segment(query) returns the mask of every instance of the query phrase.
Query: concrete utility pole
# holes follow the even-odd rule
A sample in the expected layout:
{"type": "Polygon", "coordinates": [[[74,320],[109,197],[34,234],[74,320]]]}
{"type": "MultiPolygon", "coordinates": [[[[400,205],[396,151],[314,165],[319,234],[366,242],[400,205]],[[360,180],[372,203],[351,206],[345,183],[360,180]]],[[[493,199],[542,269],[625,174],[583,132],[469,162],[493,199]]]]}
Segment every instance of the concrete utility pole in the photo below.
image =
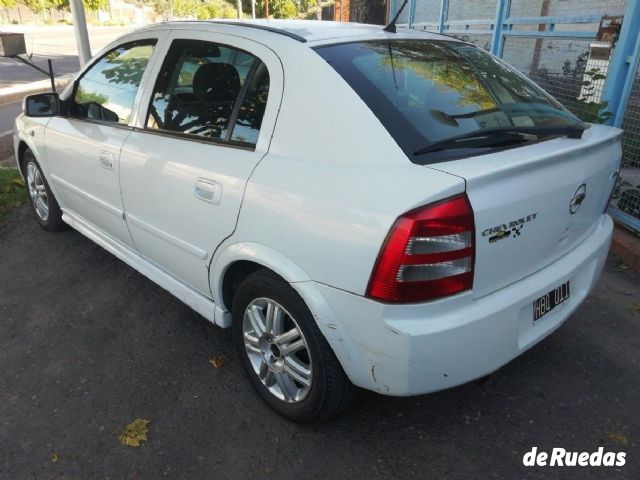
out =
{"type": "Polygon", "coordinates": [[[70,0],[70,5],[74,27],[75,36],[78,49],[81,67],[85,65],[92,57],[91,52],[85,16],[84,7],[82,0],[70,0]]]}
{"type": "Polygon", "coordinates": [[[251,4],[252,18],[254,19],[256,18],[255,7],[256,0],[251,0],[251,4]]]}
{"type": "Polygon", "coordinates": [[[237,0],[236,5],[237,3],[237,17],[238,19],[242,19],[242,2],[241,0],[237,0]]]}
{"type": "Polygon", "coordinates": [[[269,17],[269,4],[268,0],[264,0],[264,10],[265,18],[268,19],[269,17]]]}

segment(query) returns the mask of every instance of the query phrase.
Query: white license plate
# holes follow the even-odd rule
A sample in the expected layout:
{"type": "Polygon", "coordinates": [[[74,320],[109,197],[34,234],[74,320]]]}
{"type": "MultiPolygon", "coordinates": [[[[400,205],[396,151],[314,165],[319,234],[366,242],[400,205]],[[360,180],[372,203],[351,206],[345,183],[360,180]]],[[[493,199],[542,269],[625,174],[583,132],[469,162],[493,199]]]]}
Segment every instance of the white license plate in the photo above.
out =
{"type": "Polygon", "coordinates": [[[538,320],[559,305],[565,302],[570,296],[570,282],[567,282],[550,291],[533,302],[533,316],[534,322],[538,320]]]}

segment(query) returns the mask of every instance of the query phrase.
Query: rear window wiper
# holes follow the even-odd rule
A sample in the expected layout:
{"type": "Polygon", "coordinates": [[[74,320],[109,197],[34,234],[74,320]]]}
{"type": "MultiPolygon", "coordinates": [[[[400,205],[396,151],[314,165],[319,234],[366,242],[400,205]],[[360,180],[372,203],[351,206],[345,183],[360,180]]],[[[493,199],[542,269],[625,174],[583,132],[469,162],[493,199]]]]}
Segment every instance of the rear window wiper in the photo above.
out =
{"type": "Polygon", "coordinates": [[[521,141],[527,141],[529,136],[533,136],[539,139],[548,136],[566,136],[567,138],[580,139],[586,127],[582,125],[574,125],[570,126],[544,127],[519,127],[515,126],[494,128],[478,130],[436,142],[414,151],[412,155],[416,156],[436,151],[459,148],[483,148],[505,144],[509,144],[521,141]]]}

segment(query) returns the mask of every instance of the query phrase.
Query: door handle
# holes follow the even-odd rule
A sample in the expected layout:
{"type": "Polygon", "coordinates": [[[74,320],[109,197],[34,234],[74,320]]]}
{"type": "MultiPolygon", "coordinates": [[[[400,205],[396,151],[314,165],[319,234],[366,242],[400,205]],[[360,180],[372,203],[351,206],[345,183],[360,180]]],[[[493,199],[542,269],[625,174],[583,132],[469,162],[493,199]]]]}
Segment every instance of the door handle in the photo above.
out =
{"type": "Polygon", "coordinates": [[[216,205],[220,203],[222,191],[222,185],[219,183],[213,180],[199,178],[196,183],[194,194],[197,198],[206,202],[211,203],[216,205]]]}
{"type": "Polygon", "coordinates": [[[99,152],[100,165],[103,167],[109,169],[113,169],[113,155],[112,153],[108,151],[103,150],[99,152]]]}

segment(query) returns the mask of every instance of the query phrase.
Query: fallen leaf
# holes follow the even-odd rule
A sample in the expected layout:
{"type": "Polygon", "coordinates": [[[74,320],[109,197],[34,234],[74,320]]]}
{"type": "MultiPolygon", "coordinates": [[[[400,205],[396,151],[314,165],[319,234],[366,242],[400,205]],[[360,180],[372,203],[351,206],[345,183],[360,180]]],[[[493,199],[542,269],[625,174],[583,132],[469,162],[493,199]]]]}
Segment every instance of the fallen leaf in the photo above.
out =
{"type": "Polygon", "coordinates": [[[133,447],[140,447],[142,442],[147,442],[148,425],[151,424],[149,420],[138,418],[126,426],[124,431],[118,437],[122,444],[133,447]]]}
{"type": "Polygon", "coordinates": [[[17,179],[13,179],[13,183],[21,187],[24,187],[25,185],[25,184],[24,180],[20,178],[15,178],[17,179]]]}
{"type": "Polygon", "coordinates": [[[609,439],[616,442],[626,445],[630,442],[629,441],[627,437],[621,434],[614,433],[610,433],[609,435],[609,439]]]}
{"type": "Polygon", "coordinates": [[[50,457],[51,462],[54,463],[58,462],[59,458],[57,454],[54,452],[53,452],[50,457]]]}
{"type": "Polygon", "coordinates": [[[209,362],[212,365],[217,369],[222,367],[223,366],[228,363],[228,356],[226,355],[222,355],[220,356],[216,356],[210,359],[209,362]]]}
{"type": "Polygon", "coordinates": [[[640,303],[636,303],[631,306],[632,310],[639,314],[640,314],[640,303]]]}
{"type": "Polygon", "coordinates": [[[629,269],[629,266],[624,264],[625,263],[620,263],[617,267],[619,270],[624,271],[629,269]]]}

